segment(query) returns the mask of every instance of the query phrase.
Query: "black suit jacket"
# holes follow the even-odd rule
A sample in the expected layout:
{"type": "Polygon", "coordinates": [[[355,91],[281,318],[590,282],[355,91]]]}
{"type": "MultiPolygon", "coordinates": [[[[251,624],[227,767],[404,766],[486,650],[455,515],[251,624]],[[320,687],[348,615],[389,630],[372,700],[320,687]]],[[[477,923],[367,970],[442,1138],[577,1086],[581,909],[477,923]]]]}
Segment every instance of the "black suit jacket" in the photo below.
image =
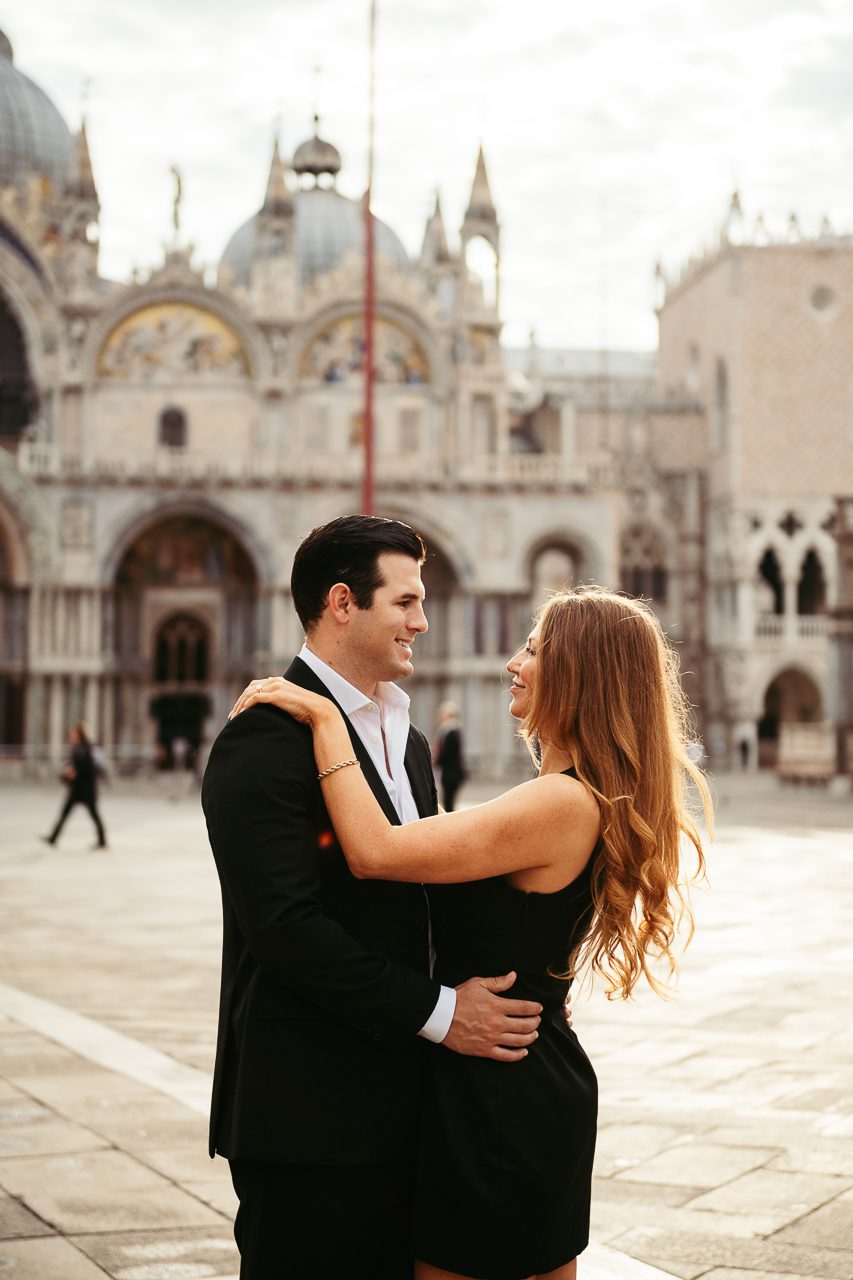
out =
{"type": "MultiPolygon", "coordinates": [[[[223,946],[219,1026],[211,1112],[210,1149],[228,1157],[314,1164],[356,1164],[380,1161],[412,1142],[419,1101],[424,1044],[416,1035],[435,1007],[440,985],[428,976],[428,910],[422,886],[353,878],[337,842],[316,776],[311,731],[277,708],[261,704],[231,720],[213,744],[203,783],[202,802],[222,890],[223,946]]],[[[436,795],[426,739],[412,727],[404,760],[420,815],[436,812],[436,795]]],[[[400,821],[364,745],[350,727],[353,748],[373,791],[391,821],[400,821]]],[[[323,683],[297,657],[286,678],[330,698],[323,683]]]]}

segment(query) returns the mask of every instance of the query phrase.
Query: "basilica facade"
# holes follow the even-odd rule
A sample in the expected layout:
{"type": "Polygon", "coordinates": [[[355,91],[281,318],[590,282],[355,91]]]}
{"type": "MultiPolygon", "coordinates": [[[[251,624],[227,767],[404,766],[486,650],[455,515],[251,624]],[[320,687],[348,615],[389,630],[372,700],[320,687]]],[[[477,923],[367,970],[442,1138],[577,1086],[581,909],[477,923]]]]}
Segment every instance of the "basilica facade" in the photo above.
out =
{"type": "MultiPolygon", "coordinates": [[[[472,766],[484,776],[509,777],[524,767],[501,689],[502,667],[547,591],[571,581],[599,581],[650,600],[680,650],[685,683],[714,765],[772,763],[780,723],[831,718],[833,697],[826,617],[836,594],[833,497],[853,492],[853,244],[825,227],[818,239],[744,237],[733,208],[714,246],[661,288],[659,353],[505,350],[500,344],[500,225],[481,152],[458,236],[449,238],[438,200],[414,260],[390,227],[378,222],[375,381],[377,511],[415,524],[426,539],[429,634],[417,640],[412,714],[429,731],[442,699],[460,703],[472,766]],[[487,275],[472,272],[474,248],[488,251],[487,275]]],[[[99,201],[84,128],[74,136],[46,96],[15,66],[9,41],[0,35],[0,741],[5,759],[29,768],[53,767],[70,722],[85,720],[121,770],[169,761],[178,736],[203,751],[248,677],[283,670],[302,638],[289,596],[289,568],[298,542],[313,526],[359,508],[362,459],[362,209],[337,188],[341,156],[317,131],[287,159],[275,146],[259,211],[233,233],[212,281],[178,242],[146,276],[122,284],[103,279],[98,266],[99,201]]]]}

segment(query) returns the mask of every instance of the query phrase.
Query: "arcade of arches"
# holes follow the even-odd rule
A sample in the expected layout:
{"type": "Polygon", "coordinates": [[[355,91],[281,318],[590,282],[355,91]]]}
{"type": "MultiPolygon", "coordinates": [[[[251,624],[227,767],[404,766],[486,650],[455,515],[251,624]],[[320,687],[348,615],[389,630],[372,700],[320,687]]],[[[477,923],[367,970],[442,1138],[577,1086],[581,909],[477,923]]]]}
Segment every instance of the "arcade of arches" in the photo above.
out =
{"type": "Polygon", "coordinates": [[[426,733],[435,727],[438,705],[448,699],[460,706],[462,725],[478,723],[491,754],[489,765],[499,771],[504,764],[516,759],[515,728],[500,693],[503,665],[528,635],[533,611],[549,591],[560,590],[583,575],[583,556],[576,546],[560,541],[541,544],[532,558],[528,588],[521,592],[466,592],[451,561],[434,539],[428,537],[428,558],[422,567],[429,631],[415,639],[415,673],[405,686],[412,699],[412,718],[426,733]]]}
{"type": "Polygon", "coordinates": [[[266,663],[258,640],[264,637],[267,621],[255,565],[237,538],[210,519],[194,515],[169,516],[140,532],[121,554],[112,583],[100,589],[42,590],[33,594],[33,613],[47,661],[62,675],[31,676],[27,712],[27,740],[44,753],[63,741],[65,725],[83,719],[114,755],[118,765],[136,763],[145,754],[169,765],[174,741],[180,737],[195,750],[210,732],[209,716],[220,721],[249,677],[266,663]]]}
{"type": "MultiPolygon", "coordinates": [[[[299,646],[300,633],[285,584],[264,586],[249,548],[213,515],[188,512],[163,515],[134,534],[116,555],[110,579],[100,587],[40,586],[29,592],[11,586],[6,550],[0,545],[0,624],[5,638],[0,680],[0,710],[5,746],[27,750],[35,760],[53,760],[63,749],[67,725],[79,719],[87,723],[121,772],[193,757],[215,734],[240,690],[251,677],[278,669],[299,646]],[[27,673],[27,627],[38,637],[35,669],[27,673]]],[[[461,704],[463,723],[483,725],[492,767],[499,771],[517,758],[514,727],[501,694],[502,666],[528,632],[532,610],[545,594],[583,576],[582,551],[561,539],[540,544],[530,563],[528,584],[520,590],[470,592],[438,539],[429,538],[429,555],[423,567],[430,631],[416,640],[416,674],[408,684],[414,720],[430,733],[440,703],[449,698],[461,704]]]]}
{"type": "MultiPolygon", "coordinates": [[[[272,670],[272,596],[280,596],[279,610],[291,614],[287,591],[262,589],[252,557],[240,540],[210,516],[177,513],[160,519],[136,534],[120,554],[111,582],[101,589],[29,589],[13,583],[9,550],[0,535],[0,736],[6,751],[32,743],[36,757],[63,743],[67,724],[81,718],[112,751],[118,766],[147,757],[170,767],[174,743],[183,739],[191,755],[211,739],[239,690],[251,676],[272,670]],[[35,626],[41,639],[40,668],[58,675],[27,672],[28,633],[35,626]]],[[[433,538],[423,572],[431,630],[416,640],[415,675],[408,684],[414,720],[429,732],[441,702],[449,698],[461,704],[463,722],[484,724],[498,763],[513,756],[513,728],[500,697],[496,671],[527,634],[533,609],[550,593],[584,578],[587,567],[578,545],[561,538],[539,544],[530,562],[527,591],[469,593],[450,558],[433,538]]],[[[793,666],[777,675],[767,689],[757,731],[757,763],[768,768],[775,762],[781,724],[820,721],[822,697],[813,679],[793,666]]],[[[650,596],[665,593],[663,549],[654,536],[634,527],[622,537],[623,589],[650,596]]],[[[818,612],[825,606],[825,582],[819,556],[811,550],[804,557],[794,598],[799,614],[818,612]]],[[[769,549],[759,565],[768,611],[780,612],[793,597],[784,588],[776,554],[769,549]]],[[[286,634],[284,656],[299,645],[295,623],[286,634]]]]}
{"type": "Polygon", "coordinates": [[[756,605],[759,616],[781,616],[787,613],[803,616],[813,616],[824,612],[827,604],[827,587],[822,561],[817,551],[811,547],[803,556],[796,579],[786,581],[776,551],[770,546],[764,553],[757,566],[756,583],[756,605]]]}

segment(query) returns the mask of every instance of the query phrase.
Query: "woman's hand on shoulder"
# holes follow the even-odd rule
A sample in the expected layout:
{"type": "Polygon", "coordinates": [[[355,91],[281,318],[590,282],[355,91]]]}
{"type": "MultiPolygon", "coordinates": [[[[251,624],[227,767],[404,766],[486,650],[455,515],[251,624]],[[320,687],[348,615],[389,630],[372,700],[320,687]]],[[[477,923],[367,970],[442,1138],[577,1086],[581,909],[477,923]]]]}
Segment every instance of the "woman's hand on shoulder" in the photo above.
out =
{"type": "Polygon", "coordinates": [[[230,720],[254,705],[265,704],[277,706],[298,721],[313,728],[324,714],[334,713],[336,709],[330,700],[290,682],[280,676],[269,676],[249,683],[237,699],[229,715],[230,720]]]}

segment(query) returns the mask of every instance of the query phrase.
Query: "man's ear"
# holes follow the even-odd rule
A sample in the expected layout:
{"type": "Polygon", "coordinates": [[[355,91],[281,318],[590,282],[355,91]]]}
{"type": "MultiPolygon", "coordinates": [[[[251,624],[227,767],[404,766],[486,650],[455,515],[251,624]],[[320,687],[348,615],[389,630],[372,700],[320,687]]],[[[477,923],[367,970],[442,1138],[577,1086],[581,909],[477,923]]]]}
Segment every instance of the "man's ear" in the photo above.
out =
{"type": "Polygon", "coordinates": [[[333,619],[340,625],[346,625],[350,619],[355,604],[353,595],[349,587],[343,583],[336,583],[330,589],[327,599],[328,608],[333,619]]]}

